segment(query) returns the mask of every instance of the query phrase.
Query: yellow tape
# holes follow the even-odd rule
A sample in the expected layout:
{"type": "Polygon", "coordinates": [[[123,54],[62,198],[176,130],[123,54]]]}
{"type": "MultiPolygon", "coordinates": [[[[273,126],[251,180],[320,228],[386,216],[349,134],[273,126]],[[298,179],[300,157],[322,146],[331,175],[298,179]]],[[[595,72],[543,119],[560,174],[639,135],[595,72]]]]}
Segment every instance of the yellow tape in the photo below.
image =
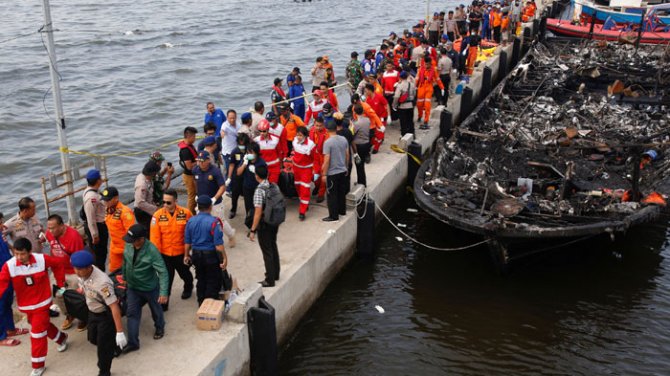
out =
{"type": "MultiPolygon", "coordinates": [[[[178,139],[162,144],[157,147],[140,151],[124,153],[100,154],[93,153],[88,151],[80,151],[67,148],[60,147],[59,150],[62,153],[74,154],[79,155],[83,155],[100,158],[117,157],[128,157],[140,155],[145,154],[149,155],[154,151],[159,150],[178,143],[182,141],[182,139],[178,139]]],[[[198,136],[197,139],[205,138],[203,136],[198,136]]]]}
{"type": "Polygon", "coordinates": [[[391,150],[398,153],[402,153],[406,154],[410,157],[419,165],[423,164],[422,163],[421,159],[414,155],[404,150],[397,145],[396,144],[392,144],[390,147],[391,150]]]}

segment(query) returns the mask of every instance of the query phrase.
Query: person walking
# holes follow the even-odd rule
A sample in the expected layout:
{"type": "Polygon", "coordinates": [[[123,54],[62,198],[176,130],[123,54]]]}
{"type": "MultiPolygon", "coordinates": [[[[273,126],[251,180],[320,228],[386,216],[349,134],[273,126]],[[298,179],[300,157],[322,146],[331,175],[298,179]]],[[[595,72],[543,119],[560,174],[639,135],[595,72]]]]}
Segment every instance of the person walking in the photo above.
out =
{"type": "Polygon", "coordinates": [[[127,285],[127,309],[128,345],[124,350],[124,354],[135,351],[140,349],[139,330],[143,306],[148,303],[154,323],[155,330],[153,338],[157,340],[163,338],[165,331],[165,324],[163,311],[160,305],[168,303],[168,274],[163,260],[156,246],[147,240],[147,232],[142,224],[134,224],[123,238],[126,244],[122,269],[122,274],[127,285]]]}
{"type": "Polygon", "coordinates": [[[50,322],[49,306],[52,302],[52,289],[49,277],[48,268],[52,271],[58,288],[63,288],[65,283],[63,267],[59,259],[38,253],[32,253],[32,243],[26,238],[21,237],[16,239],[13,244],[14,256],[4,264],[0,273],[0,296],[2,296],[11,284],[15,290],[17,308],[27,315],[27,319],[30,324],[32,376],[41,376],[45,370],[45,362],[48,350],[47,337],[57,343],[57,352],[64,352],[68,349],[67,335],[50,322]]]}
{"type": "MultiPolygon", "coordinates": [[[[61,216],[57,214],[52,214],[47,221],[47,229],[46,238],[50,246],[50,254],[52,257],[59,258],[64,268],[66,289],[75,290],[78,288],[78,280],[70,261],[71,255],[80,250],[84,249],[84,243],[80,234],[73,228],[65,224],[61,216]]],[[[57,294],[54,300],[55,304],[59,307],[61,313],[65,314],[65,319],[61,326],[61,330],[67,330],[73,326],[74,317],[68,313],[62,294],[57,294]]],[[[78,332],[86,329],[86,321],[80,321],[77,328],[78,332]]]]}
{"type": "Polygon", "coordinates": [[[242,125],[237,120],[237,111],[230,109],[227,113],[227,121],[223,124],[220,135],[221,139],[221,153],[223,160],[223,164],[224,166],[223,171],[227,171],[231,161],[231,156],[232,150],[236,147],[237,143],[236,142],[238,133],[242,125]]]}
{"type": "Polygon", "coordinates": [[[101,176],[100,171],[96,169],[92,169],[87,172],[86,180],[88,185],[83,194],[84,210],[86,221],[86,227],[85,225],[86,234],[90,242],[90,246],[96,258],[96,266],[104,270],[106,264],[107,254],[107,248],[109,236],[108,229],[105,223],[105,208],[98,191],[103,183],[101,176]]]}
{"type": "Polygon", "coordinates": [[[165,159],[160,151],[154,151],[150,156],[149,160],[157,164],[159,168],[159,172],[154,176],[153,183],[154,192],[153,193],[153,202],[158,206],[162,205],[163,192],[170,187],[173,173],[174,175],[174,168],[171,162],[168,162],[166,166],[162,168],[162,163],[165,159]]]}
{"type": "Polygon", "coordinates": [[[345,197],[347,166],[350,158],[348,141],[343,137],[336,134],[336,128],[333,123],[327,130],[329,135],[323,146],[323,154],[324,158],[322,168],[322,180],[324,178],[327,190],[328,217],[323,218],[322,221],[327,222],[335,221],[339,220],[339,215],[346,215],[345,197]]]}
{"type": "Polygon", "coordinates": [[[316,146],[316,150],[315,154],[314,163],[319,167],[314,170],[319,172],[320,178],[315,180],[315,190],[317,193],[317,203],[324,202],[326,192],[325,177],[321,173],[321,168],[323,165],[324,157],[323,150],[323,146],[329,135],[325,127],[323,116],[319,116],[315,121],[314,126],[309,131],[309,138],[313,141],[316,146]]]}
{"type": "Polygon", "coordinates": [[[445,107],[448,101],[452,67],[453,66],[452,61],[447,52],[447,48],[441,48],[439,58],[437,65],[437,69],[439,73],[439,78],[441,82],[443,87],[443,91],[440,91],[438,86],[437,94],[438,92],[437,98],[440,104],[444,105],[445,107]]]}
{"type": "Polygon", "coordinates": [[[242,190],[244,201],[246,217],[245,218],[245,226],[250,227],[252,218],[253,202],[253,195],[258,184],[255,178],[255,169],[261,165],[267,167],[267,163],[260,156],[260,148],[258,144],[254,142],[252,142],[247,146],[245,155],[241,165],[237,169],[237,175],[242,178],[242,190]]]}
{"type": "Polygon", "coordinates": [[[420,122],[423,116],[423,124],[419,127],[422,129],[428,129],[428,124],[431,113],[431,103],[435,85],[437,85],[441,91],[445,89],[442,83],[439,79],[439,74],[436,67],[430,57],[425,57],[423,66],[419,70],[416,77],[417,85],[417,97],[418,121],[420,122]]]}
{"type": "Polygon", "coordinates": [[[352,120],[352,127],[351,131],[353,135],[353,140],[354,160],[357,176],[357,183],[362,185],[367,186],[367,182],[365,170],[365,160],[369,159],[371,145],[370,144],[370,119],[364,116],[363,117],[364,112],[363,108],[360,104],[356,104],[353,109],[358,118],[352,120]]]}
{"type": "MultiPolygon", "coordinates": [[[[28,329],[16,328],[14,321],[12,306],[14,298],[14,289],[10,283],[4,293],[5,294],[0,295],[0,346],[16,346],[20,344],[20,340],[12,337],[20,335],[28,334],[28,329]]],[[[0,270],[12,257],[9,246],[1,235],[0,238],[0,270]]],[[[2,216],[0,212],[0,226],[2,226],[2,216]]]]}
{"type": "Polygon", "coordinates": [[[363,75],[363,69],[358,59],[358,54],[355,50],[351,54],[351,59],[347,65],[345,69],[345,76],[349,84],[350,95],[353,94],[358,85],[362,81],[363,75]]]}
{"type": "Polygon", "coordinates": [[[206,105],[207,112],[205,114],[203,124],[213,123],[216,126],[215,131],[215,135],[219,134],[221,130],[223,122],[226,120],[224,113],[220,108],[216,108],[213,102],[208,102],[206,105]]]}
{"type": "MultiPolygon", "coordinates": [[[[150,240],[160,252],[166,267],[168,274],[168,302],[170,297],[175,274],[175,270],[184,283],[181,299],[187,299],[191,297],[193,288],[193,278],[188,265],[183,264],[184,254],[184,234],[187,222],[192,217],[192,213],[188,209],[177,204],[178,194],[174,189],[169,189],[164,193],[163,206],[154,213],[151,223],[150,240]]],[[[168,303],[164,303],[162,306],[164,312],[168,310],[168,303]]]]}
{"type": "Polygon", "coordinates": [[[90,252],[84,250],[73,253],[71,257],[71,262],[78,279],[78,285],[82,288],[86,301],[89,322],[88,335],[88,341],[97,347],[97,364],[99,371],[98,376],[111,376],[111,365],[118,348],[123,349],[127,344],[127,339],[123,330],[122,313],[117,296],[115,294],[113,282],[105,273],[93,265],[93,257],[90,252]]]}
{"type": "Polygon", "coordinates": [[[195,201],[196,193],[196,188],[192,170],[196,165],[197,151],[193,145],[196,139],[197,129],[193,127],[186,127],[183,132],[184,138],[178,145],[179,149],[179,162],[183,170],[182,179],[187,192],[187,207],[191,212],[195,212],[196,205],[195,201]]]}
{"type": "Polygon", "coordinates": [[[184,254],[183,261],[185,265],[194,265],[196,272],[196,294],[199,307],[206,298],[219,299],[219,293],[221,289],[223,280],[222,270],[227,269],[227,258],[224,245],[221,220],[211,215],[212,202],[209,196],[198,196],[198,214],[189,219],[185,229],[184,242],[184,254]]]}
{"type": "Polygon", "coordinates": [[[231,162],[228,169],[225,183],[227,187],[231,187],[231,208],[229,214],[229,219],[233,219],[236,215],[239,198],[242,194],[242,178],[237,175],[237,169],[242,165],[245,158],[247,147],[251,141],[247,133],[238,133],[237,140],[237,145],[231,153],[231,162]]]}
{"type": "Polygon", "coordinates": [[[154,204],[153,197],[153,182],[154,178],[161,168],[153,161],[150,161],[145,164],[141,173],[136,176],[134,187],[134,212],[137,222],[143,225],[145,229],[149,228],[153,213],[157,210],[157,206],[154,204]]]}
{"type": "Polygon", "coordinates": [[[197,193],[198,197],[206,196],[211,198],[212,204],[212,215],[221,219],[224,233],[228,237],[231,248],[235,246],[235,230],[228,222],[225,218],[225,207],[223,201],[223,196],[226,190],[225,180],[220,170],[212,165],[209,153],[206,151],[201,151],[198,157],[198,165],[193,169],[194,177],[196,181],[197,193]]]}
{"type": "Polygon", "coordinates": [[[366,98],[365,102],[370,105],[381,121],[383,125],[374,129],[373,135],[371,135],[372,139],[372,154],[376,154],[379,150],[385,138],[385,131],[389,113],[389,106],[384,96],[375,93],[375,85],[367,83],[365,89],[366,98]]]}
{"type": "Polygon", "coordinates": [[[316,153],[316,144],[309,137],[309,132],[306,127],[302,126],[297,128],[295,137],[293,141],[293,165],[294,183],[299,199],[299,220],[303,221],[309,208],[311,193],[311,182],[319,179],[321,170],[319,164],[315,163],[316,153]]]}
{"type": "Polygon", "coordinates": [[[266,161],[270,175],[269,180],[275,184],[278,182],[281,169],[281,164],[283,160],[282,155],[285,155],[285,145],[281,144],[280,138],[270,132],[270,125],[268,121],[264,120],[259,123],[258,128],[260,135],[254,139],[255,143],[259,145],[261,157],[266,161]]]}
{"type": "Polygon", "coordinates": [[[318,56],[316,59],[315,64],[311,70],[312,80],[312,92],[319,89],[321,82],[326,80],[326,68],[324,65],[324,60],[322,56],[318,56]]]}
{"type": "Polygon", "coordinates": [[[112,273],[120,269],[123,263],[123,255],[126,244],[123,238],[130,228],[136,222],[134,214],[130,208],[120,202],[118,189],[111,186],[101,192],[101,201],[105,204],[106,210],[105,222],[109,232],[110,243],[109,248],[109,264],[108,271],[112,273]]]}
{"type": "Polygon", "coordinates": [[[397,109],[400,123],[401,137],[408,133],[415,133],[413,120],[414,112],[414,98],[416,89],[413,83],[408,80],[409,75],[407,71],[402,71],[400,74],[400,80],[395,90],[392,105],[393,108],[397,109]]]}
{"type": "Polygon", "coordinates": [[[280,114],[279,121],[283,126],[286,131],[286,135],[288,154],[292,151],[293,146],[292,144],[296,134],[297,128],[305,125],[302,119],[298,116],[292,113],[289,105],[284,104],[279,106],[280,114]]]}
{"type": "Polygon", "coordinates": [[[289,88],[288,92],[288,96],[290,100],[290,105],[293,109],[293,113],[301,119],[301,120],[305,118],[306,110],[306,104],[304,95],[306,94],[305,90],[301,76],[297,76],[293,85],[289,88]]]}
{"type": "Polygon", "coordinates": [[[269,210],[266,206],[270,189],[279,189],[275,184],[271,184],[268,180],[268,172],[267,168],[263,166],[256,167],[255,175],[258,185],[255,191],[253,200],[254,204],[254,218],[248,235],[250,240],[254,241],[255,235],[258,231],[258,238],[263,257],[265,268],[265,279],[259,283],[264,287],[273,287],[280,276],[280,263],[278,251],[277,240],[278,227],[264,221],[264,211],[269,210]]]}
{"type": "Polygon", "coordinates": [[[274,113],[278,116],[279,115],[279,111],[277,107],[277,103],[285,101],[288,98],[287,95],[283,89],[282,84],[282,79],[277,77],[274,80],[270,97],[271,97],[272,109],[274,113]]]}

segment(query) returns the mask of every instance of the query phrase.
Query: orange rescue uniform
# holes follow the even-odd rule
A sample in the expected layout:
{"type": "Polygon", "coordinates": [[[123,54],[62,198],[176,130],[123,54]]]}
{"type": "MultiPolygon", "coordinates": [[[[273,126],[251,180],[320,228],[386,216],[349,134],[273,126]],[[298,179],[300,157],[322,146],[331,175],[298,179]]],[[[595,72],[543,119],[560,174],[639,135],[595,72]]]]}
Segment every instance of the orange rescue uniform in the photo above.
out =
{"type": "Polygon", "coordinates": [[[150,240],[158,249],[160,253],[166,256],[178,256],[184,254],[184,238],[185,228],[188,221],[193,215],[187,208],[177,205],[172,215],[167,208],[161,208],[154,213],[151,223],[150,240]]]}
{"type": "Polygon", "coordinates": [[[280,122],[284,127],[286,131],[286,138],[289,143],[292,142],[295,137],[298,127],[306,125],[305,124],[302,119],[298,116],[291,113],[287,116],[280,115],[280,122]]]}
{"type": "Polygon", "coordinates": [[[444,86],[442,82],[439,78],[439,74],[435,65],[428,67],[424,65],[419,70],[416,77],[417,91],[417,100],[418,118],[424,117],[424,123],[428,123],[430,117],[431,107],[431,99],[433,95],[434,85],[438,86],[440,90],[444,90],[444,86]]]}
{"type": "Polygon", "coordinates": [[[109,272],[112,272],[120,268],[121,268],[123,260],[123,252],[126,244],[123,238],[134,223],[135,225],[135,217],[132,210],[120,202],[118,202],[115,208],[107,209],[107,213],[105,218],[105,222],[108,229],[110,241],[109,254],[109,272]]]}

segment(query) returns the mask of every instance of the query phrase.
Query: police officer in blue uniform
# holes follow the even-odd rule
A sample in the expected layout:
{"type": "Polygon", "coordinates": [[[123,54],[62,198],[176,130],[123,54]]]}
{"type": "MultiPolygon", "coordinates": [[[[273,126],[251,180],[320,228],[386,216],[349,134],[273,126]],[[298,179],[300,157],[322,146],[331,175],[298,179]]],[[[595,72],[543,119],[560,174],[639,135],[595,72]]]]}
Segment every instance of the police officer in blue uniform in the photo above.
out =
{"type": "Polygon", "coordinates": [[[220,219],[211,215],[212,200],[209,196],[204,195],[197,197],[198,213],[189,220],[185,229],[185,245],[184,264],[195,266],[197,283],[196,288],[198,304],[201,305],[206,298],[219,299],[219,294],[223,281],[222,271],[227,268],[227,257],[224,249],[222,226],[220,219]]]}

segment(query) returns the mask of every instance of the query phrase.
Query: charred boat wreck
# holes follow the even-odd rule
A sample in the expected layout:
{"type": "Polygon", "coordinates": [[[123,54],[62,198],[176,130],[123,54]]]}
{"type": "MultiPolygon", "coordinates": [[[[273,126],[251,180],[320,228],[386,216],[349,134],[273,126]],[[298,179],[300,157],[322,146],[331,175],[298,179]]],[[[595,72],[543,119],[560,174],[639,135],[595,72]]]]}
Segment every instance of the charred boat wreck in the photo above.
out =
{"type": "Polygon", "coordinates": [[[446,224],[486,238],[495,263],[503,270],[516,259],[547,250],[570,246],[601,235],[613,239],[631,228],[657,219],[663,210],[670,187],[670,158],[664,150],[670,145],[670,116],[667,106],[670,95],[670,53],[666,47],[617,45],[600,42],[556,38],[535,44],[521,62],[462,123],[448,140],[440,139],[431,158],[423,163],[414,182],[415,199],[421,208],[446,224]]]}

